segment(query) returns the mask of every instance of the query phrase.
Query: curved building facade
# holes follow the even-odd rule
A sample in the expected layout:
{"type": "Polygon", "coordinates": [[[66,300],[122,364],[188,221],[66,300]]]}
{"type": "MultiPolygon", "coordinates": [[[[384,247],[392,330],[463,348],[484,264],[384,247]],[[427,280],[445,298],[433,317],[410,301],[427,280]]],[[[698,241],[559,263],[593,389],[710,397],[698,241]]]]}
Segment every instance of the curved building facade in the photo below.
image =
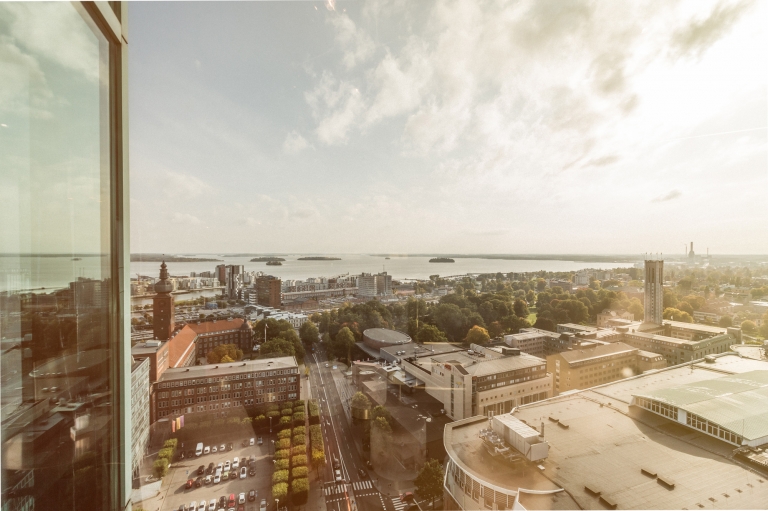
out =
{"type": "Polygon", "coordinates": [[[369,347],[375,349],[387,348],[412,342],[411,337],[404,333],[399,331],[381,328],[372,328],[364,331],[363,334],[363,342],[369,347]]]}

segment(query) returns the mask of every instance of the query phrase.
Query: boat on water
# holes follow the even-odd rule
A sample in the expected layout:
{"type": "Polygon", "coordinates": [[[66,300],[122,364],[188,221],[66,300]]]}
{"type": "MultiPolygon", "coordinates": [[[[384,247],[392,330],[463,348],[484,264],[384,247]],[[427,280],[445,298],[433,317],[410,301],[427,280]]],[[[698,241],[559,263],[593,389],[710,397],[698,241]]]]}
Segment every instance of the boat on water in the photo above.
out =
{"type": "Polygon", "coordinates": [[[266,262],[266,265],[271,266],[278,266],[282,265],[282,263],[281,261],[277,261],[274,260],[266,262]]]}
{"type": "Polygon", "coordinates": [[[389,257],[385,257],[386,260],[389,260],[391,258],[389,257]]]}
{"type": "Polygon", "coordinates": [[[73,260],[71,261],[79,261],[83,259],[79,257],[75,257],[71,259],[73,260]]]}

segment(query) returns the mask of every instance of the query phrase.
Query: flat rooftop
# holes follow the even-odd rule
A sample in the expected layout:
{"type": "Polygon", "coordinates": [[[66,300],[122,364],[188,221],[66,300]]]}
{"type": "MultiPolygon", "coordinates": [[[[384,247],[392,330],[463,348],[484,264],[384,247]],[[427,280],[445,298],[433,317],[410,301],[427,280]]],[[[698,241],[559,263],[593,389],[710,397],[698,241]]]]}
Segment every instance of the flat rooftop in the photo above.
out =
{"type": "Polygon", "coordinates": [[[663,324],[682,329],[703,332],[715,335],[727,333],[727,328],[701,324],[674,321],[670,320],[663,320],[663,324]]]}
{"type": "Polygon", "coordinates": [[[559,354],[570,364],[574,364],[593,361],[615,355],[633,353],[638,351],[638,349],[621,342],[595,346],[585,349],[574,349],[570,351],[565,351],[559,354]]]}
{"type": "MultiPolygon", "coordinates": [[[[447,451],[460,467],[480,482],[485,482],[515,492],[522,488],[530,490],[555,490],[563,487],[550,480],[549,474],[542,473],[536,466],[540,462],[534,463],[526,461],[511,463],[499,457],[492,456],[487,452],[479,435],[481,431],[490,427],[490,421],[484,417],[474,417],[447,424],[444,431],[444,442],[447,451]]],[[[553,495],[541,496],[544,504],[540,507],[530,507],[527,509],[579,509],[579,504],[564,491],[553,495]]]]}
{"type": "MultiPolygon", "coordinates": [[[[486,350],[487,353],[492,353],[495,355],[482,357],[476,354],[470,355],[467,351],[463,351],[435,356],[428,358],[439,363],[448,363],[462,366],[466,373],[476,376],[480,376],[500,373],[519,369],[545,365],[546,361],[544,359],[522,352],[518,355],[503,356],[490,350],[486,350]]],[[[423,357],[413,362],[429,370],[429,366],[425,364],[427,357],[423,357]]]]}
{"type": "MultiPolygon", "coordinates": [[[[727,367],[733,374],[755,370],[755,364],[761,364],[763,370],[768,370],[768,362],[743,359],[732,353],[716,357],[719,364],[695,363],[650,372],[632,378],[522,406],[512,414],[538,430],[543,422],[545,429],[544,439],[550,444],[549,457],[541,463],[544,467],[543,473],[556,484],[566,489],[580,507],[586,509],[603,508],[597,497],[586,490],[584,486],[589,486],[614,500],[619,508],[644,509],[764,509],[768,500],[768,480],[732,461],[733,446],[656,414],[628,405],[633,394],[645,394],[680,385],[702,382],[723,376],[727,367]],[[656,479],[640,472],[643,468],[674,482],[674,488],[662,485],[656,479]],[[568,425],[567,429],[557,425],[550,417],[568,425]]],[[[547,508],[546,501],[526,505],[530,509],[547,508]]],[[[493,471],[479,467],[484,475],[493,471]]]]}
{"type": "Polygon", "coordinates": [[[412,342],[406,344],[398,345],[380,349],[380,352],[384,352],[391,357],[396,358],[401,358],[422,357],[466,350],[466,348],[448,343],[433,343],[421,345],[417,343],[412,342]],[[400,351],[405,351],[405,353],[400,355],[395,354],[400,351]]]}
{"type": "Polygon", "coordinates": [[[292,357],[280,357],[272,358],[221,364],[211,364],[167,369],[159,380],[163,382],[193,378],[203,378],[225,376],[227,375],[270,370],[278,370],[298,367],[296,359],[292,357]]]}

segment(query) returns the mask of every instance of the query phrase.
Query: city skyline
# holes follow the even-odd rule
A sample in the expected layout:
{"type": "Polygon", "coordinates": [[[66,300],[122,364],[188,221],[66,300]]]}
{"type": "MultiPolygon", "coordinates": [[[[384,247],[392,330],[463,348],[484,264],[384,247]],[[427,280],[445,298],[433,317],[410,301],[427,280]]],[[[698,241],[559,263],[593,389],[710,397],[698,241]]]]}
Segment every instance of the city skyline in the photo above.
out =
{"type": "Polygon", "coordinates": [[[130,12],[132,253],[195,252],[314,253],[640,253],[648,251],[678,254],[691,238],[714,253],[768,254],[768,240],[758,234],[768,217],[758,198],[768,183],[765,122],[767,80],[759,49],[766,46],[766,4],[699,2],[651,6],[624,3],[568,4],[564,10],[542,1],[502,7],[465,2],[335,2],[265,2],[224,4],[137,4],[130,12]]]}

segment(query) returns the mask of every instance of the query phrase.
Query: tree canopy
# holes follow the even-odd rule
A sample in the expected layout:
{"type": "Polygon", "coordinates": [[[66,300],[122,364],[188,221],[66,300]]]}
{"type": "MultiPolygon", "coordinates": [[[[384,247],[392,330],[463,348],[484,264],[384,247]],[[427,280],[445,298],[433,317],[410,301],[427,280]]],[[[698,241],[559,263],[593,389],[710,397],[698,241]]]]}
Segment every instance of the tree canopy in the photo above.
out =
{"type": "Polygon", "coordinates": [[[427,461],[419,472],[415,480],[416,494],[425,499],[429,499],[432,503],[443,494],[443,482],[444,474],[441,464],[436,459],[431,459],[427,461]]]}
{"type": "Polygon", "coordinates": [[[243,351],[234,344],[217,345],[213,350],[209,351],[206,356],[207,362],[210,364],[224,363],[229,362],[238,361],[243,359],[243,351]],[[224,360],[225,356],[228,360],[224,360]]]}

